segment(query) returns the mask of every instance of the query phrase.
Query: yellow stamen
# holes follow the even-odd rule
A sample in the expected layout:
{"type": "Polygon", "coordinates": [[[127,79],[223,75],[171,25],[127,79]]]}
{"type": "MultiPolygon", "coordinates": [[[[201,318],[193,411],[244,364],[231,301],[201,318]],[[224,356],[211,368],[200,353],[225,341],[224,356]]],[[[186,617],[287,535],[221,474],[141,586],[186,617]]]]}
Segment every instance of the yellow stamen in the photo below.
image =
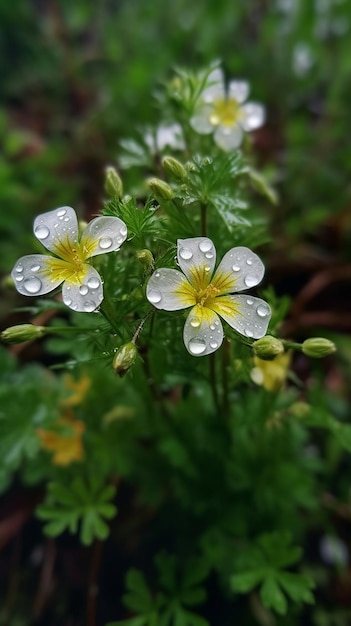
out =
{"type": "Polygon", "coordinates": [[[233,97],[228,99],[222,99],[216,100],[213,104],[213,111],[211,112],[210,119],[211,124],[215,125],[232,126],[236,125],[242,116],[240,105],[233,97]]]}

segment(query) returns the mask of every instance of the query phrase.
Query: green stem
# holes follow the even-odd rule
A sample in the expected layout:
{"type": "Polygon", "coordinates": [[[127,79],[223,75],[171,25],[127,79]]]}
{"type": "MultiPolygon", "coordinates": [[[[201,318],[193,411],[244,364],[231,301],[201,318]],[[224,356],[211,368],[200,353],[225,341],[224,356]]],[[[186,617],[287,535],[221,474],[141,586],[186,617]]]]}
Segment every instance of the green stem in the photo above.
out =
{"type": "Polygon", "coordinates": [[[281,340],[284,345],[284,347],[288,349],[292,349],[301,350],[302,348],[302,344],[300,343],[290,341],[286,340],[281,340]]]}
{"type": "Polygon", "coordinates": [[[207,208],[205,204],[201,203],[200,208],[201,229],[202,236],[206,236],[207,234],[207,208]]]}
{"type": "Polygon", "coordinates": [[[123,341],[123,336],[119,328],[119,321],[116,316],[114,307],[111,301],[105,296],[100,306],[100,312],[113,329],[119,336],[123,341]]]}
{"type": "Polygon", "coordinates": [[[213,396],[214,403],[216,408],[219,413],[220,410],[220,405],[218,391],[216,376],[216,363],[215,359],[216,359],[215,353],[211,353],[210,356],[209,362],[210,366],[210,380],[213,396]]]}
{"type": "Polygon", "coordinates": [[[141,321],[136,330],[131,340],[131,342],[135,344],[140,333],[147,319],[155,313],[155,309],[151,309],[141,321]]]}
{"type": "Polygon", "coordinates": [[[222,363],[221,361],[222,369],[222,373],[223,395],[223,410],[225,415],[227,415],[229,411],[229,395],[228,378],[229,354],[230,347],[229,343],[225,338],[222,350],[222,363]]]}

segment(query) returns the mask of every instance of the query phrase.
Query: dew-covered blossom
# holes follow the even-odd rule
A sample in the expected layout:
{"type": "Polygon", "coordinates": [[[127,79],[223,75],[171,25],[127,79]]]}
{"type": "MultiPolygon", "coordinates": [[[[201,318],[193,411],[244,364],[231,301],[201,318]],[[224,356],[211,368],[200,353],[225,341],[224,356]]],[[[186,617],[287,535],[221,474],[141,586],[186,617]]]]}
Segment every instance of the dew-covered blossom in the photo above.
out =
{"type": "Polygon", "coordinates": [[[263,279],[264,267],[258,256],[246,247],[234,247],[226,253],[215,271],[216,251],[213,242],[208,237],[196,237],[178,241],[177,257],[180,270],[165,268],[157,269],[149,280],[146,293],[148,299],[156,308],[171,311],[191,308],[184,327],[183,337],[185,346],[192,356],[203,356],[216,351],[222,343],[224,334],[220,316],[233,328],[246,337],[258,339],[265,335],[271,314],[270,306],[260,298],[235,293],[256,286],[263,279]]]}
{"type": "Polygon", "coordinates": [[[96,269],[86,262],[91,257],[105,253],[118,250],[127,237],[127,228],[124,222],[117,217],[103,216],[94,218],[86,227],[80,238],[77,217],[73,208],[64,206],[40,215],[34,220],[34,235],[54,256],[39,254],[28,255],[20,258],[16,263],[12,272],[12,277],[17,290],[23,295],[30,296],[37,296],[45,294],[53,290],[63,283],[62,290],[63,302],[73,310],[81,312],[91,312],[98,308],[103,299],[102,279],[96,269]]]}
{"type": "Polygon", "coordinates": [[[254,102],[245,102],[249,94],[249,84],[242,80],[233,80],[229,82],[228,89],[226,91],[222,69],[216,69],[211,72],[207,80],[207,86],[203,92],[190,123],[194,130],[201,134],[209,134],[213,132],[216,144],[225,151],[230,151],[235,149],[241,144],[244,132],[256,130],[264,124],[265,118],[265,109],[261,104],[254,102]]]}

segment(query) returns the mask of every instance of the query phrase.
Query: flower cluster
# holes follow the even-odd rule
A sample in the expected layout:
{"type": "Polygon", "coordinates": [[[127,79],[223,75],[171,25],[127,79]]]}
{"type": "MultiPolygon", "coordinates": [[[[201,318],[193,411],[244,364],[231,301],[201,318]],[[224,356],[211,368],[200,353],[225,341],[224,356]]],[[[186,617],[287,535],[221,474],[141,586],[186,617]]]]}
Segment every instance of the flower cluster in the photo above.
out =
{"type": "Polygon", "coordinates": [[[101,216],[94,219],[88,224],[79,239],[78,220],[73,208],[67,206],[39,215],[34,222],[34,235],[54,256],[39,254],[28,255],[20,258],[15,265],[12,274],[16,288],[24,296],[36,296],[48,293],[63,283],[62,292],[63,302],[73,310],[81,312],[91,312],[97,309],[103,300],[103,290],[101,278],[95,268],[86,262],[91,257],[105,253],[118,250],[127,237],[127,228],[124,222],[116,217],[101,216]]]}
{"type": "Polygon", "coordinates": [[[198,356],[210,354],[219,348],[223,340],[223,329],[219,315],[234,329],[246,337],[258,339],[266,333],[271,314],[269,305],[260,298],[240,294],[230,295],[255,286],[263,279],[264,267],[259,257],[246,247],[235,247],[227,252],[214,273],[216,261],[216,251],[212,241],[207,236],[178,240],[177,260],[181,271],[167,268],[157,269],[149,280],[146,294],[148,299],[156,308],[171,311],[192,308],[185,323],[183,336],[185,346],[191,355],[198,356]]]}
{"type": "Polygon", "coordinates": [[[214,133],[214,140],[221,149],[228,151],[236,149],[242,142],[244,131],[247,132],[255,130],[262,126],[265,120],[265,109],[261,104],[254,102],[245,102],[249,94],[249,85],[246,81],[238,80],[233,80],[229,82],[228,90],[226,92],[223,73],[221,69],[216,69],[210,73],[207,82],[207,86],[202,93],[201,97],[190,123],[194,130],[201,134],[207,134],[214,133]]]}

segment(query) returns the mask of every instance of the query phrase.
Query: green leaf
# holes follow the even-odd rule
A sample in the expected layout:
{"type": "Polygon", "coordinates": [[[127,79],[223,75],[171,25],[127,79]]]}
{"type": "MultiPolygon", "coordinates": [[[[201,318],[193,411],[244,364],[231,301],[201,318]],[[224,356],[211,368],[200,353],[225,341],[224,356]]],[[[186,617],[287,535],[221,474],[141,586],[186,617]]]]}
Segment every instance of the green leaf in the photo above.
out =
{"type": "Polygon", "coordinates": [[[282,572],[279,576],[279,582],[291,599],[296,602],[314,603],[314,597],[311,591],[315,585],[313,581],[307,576],[302,575],[298,574],[294,574],[289,572],[282,572]]]}
{"type": "Polygon", "coordinates": [[[263,569],[256,570],[235,574],[231,576],[230,581],[231,587],[234,592],[242,593],[246,593],[251,590],[255,587],[263,580],[265,571],[263,569]]]}
{"type": "Polygon", "coordinates": [[[285,614],[287,609],[287,603],[286,599],[284,595],[280,589],[278,584],[273,577],[270,577],[265,580],[260,590],[260,594],[263,604],[267,608],[271,608],[280,614],[285,614]]]}

